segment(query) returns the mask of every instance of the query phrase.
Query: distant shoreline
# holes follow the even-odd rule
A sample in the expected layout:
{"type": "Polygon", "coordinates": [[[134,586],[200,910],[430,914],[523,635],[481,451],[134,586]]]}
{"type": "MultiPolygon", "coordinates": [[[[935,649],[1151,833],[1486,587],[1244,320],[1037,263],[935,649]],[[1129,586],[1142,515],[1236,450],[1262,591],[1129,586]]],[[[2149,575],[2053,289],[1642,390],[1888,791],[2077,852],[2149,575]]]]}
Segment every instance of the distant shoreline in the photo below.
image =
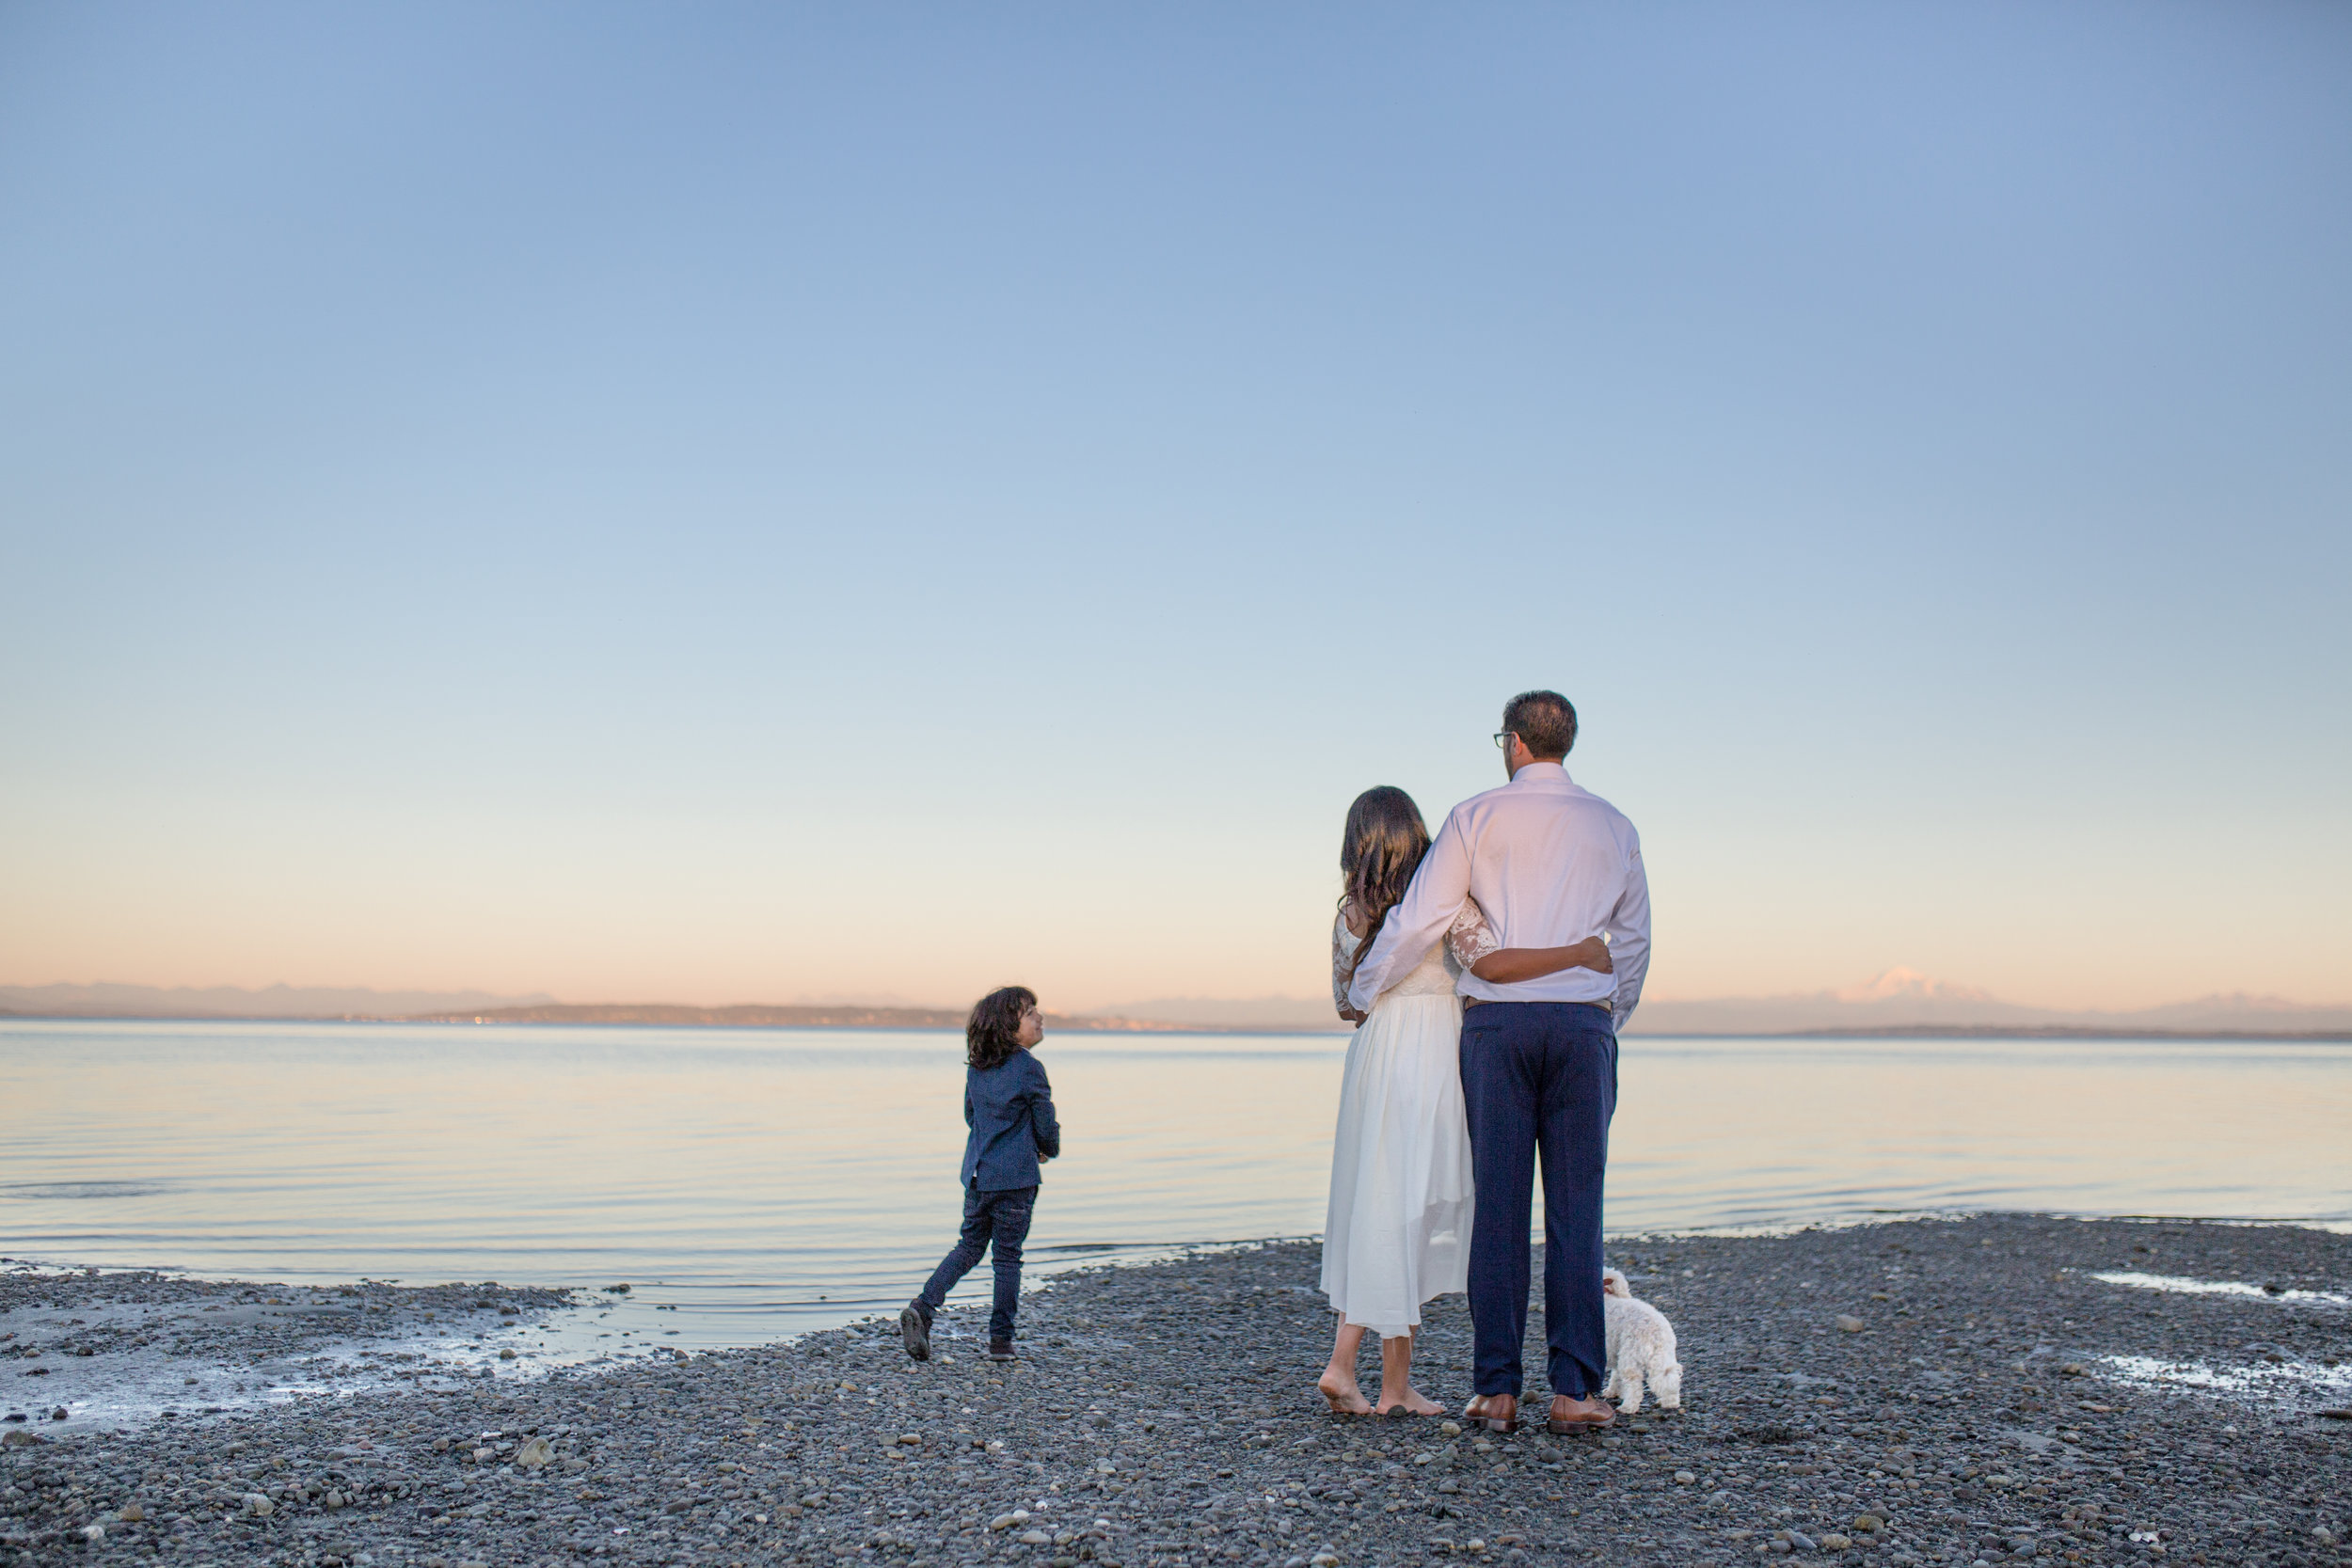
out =
{"type": "MultiPolygon", "coordinates": [[[[0,1019],[37,1022],[326,1022],[647,1026],[774,1029],[934,1030],[960,1033],[964,1025],[962,1014],[946,1009],[749,1006],[705,1008],[668,1005],[558,1005],[408,1015],[354,1014],[209,1014],[122,1012],[24,1012],[0,1008],[0,1019]]],[[[2352,1030],[2131,1029],[2061,1025],[1914,1024],[1782,1030],[1634,1032],[1631,1039],[2007,1039],[2352,1043],[2352,1030]]],[[[1347,1028],[1293,1023],[1203,1023],[1048,1015],[1048,1031],[1089,1034],[1342,1037],[1347,1028]]]]}

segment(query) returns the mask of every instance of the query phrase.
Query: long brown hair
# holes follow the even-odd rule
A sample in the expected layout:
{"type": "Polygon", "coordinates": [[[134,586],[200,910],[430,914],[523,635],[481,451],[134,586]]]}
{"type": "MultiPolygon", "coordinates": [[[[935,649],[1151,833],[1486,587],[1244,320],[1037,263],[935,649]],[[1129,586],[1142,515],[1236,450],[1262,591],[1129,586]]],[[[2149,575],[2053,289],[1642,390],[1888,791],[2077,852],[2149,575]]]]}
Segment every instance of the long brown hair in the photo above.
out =
{"type": "Polygon", "coordinates": [[[1350,963],[1351,970],[1367,956],[1391,910],[1403,896],[1432,841],[1424,821],[1410,795],[1394,786],[1376,786],[1359,796],[1348,810],[1339,861],[1344,880],[1342,908],[1351,905],[1367,926],[1350,963]]]}
{"type": "Polygon", "coordinates": [[[1028,988],[1004,987],[988,994],[974,1006],[967,1022],[967,1065],[983,1071],[1002,1064],[1022,1049],[1018,1039],[1021,1022],[1027,1010],[1037,1005],[1037,997],[1028,988]]]}

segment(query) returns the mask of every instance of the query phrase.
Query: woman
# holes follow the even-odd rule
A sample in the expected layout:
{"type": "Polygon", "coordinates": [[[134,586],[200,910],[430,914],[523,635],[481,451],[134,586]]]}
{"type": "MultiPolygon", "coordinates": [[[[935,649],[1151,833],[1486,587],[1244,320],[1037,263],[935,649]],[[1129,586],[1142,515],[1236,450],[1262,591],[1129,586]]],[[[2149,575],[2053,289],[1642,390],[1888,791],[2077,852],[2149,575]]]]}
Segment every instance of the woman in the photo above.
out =
{"type": "Polygon", "coordinates": [[[1379,994],[1367,1016],[1348,1007],[1347,986],[1392,907],[1401,899],[1432,840],[1417,806],[1403,790],[1382,785],[1359,795],[1348,812],[1340,859],[1345,887],[1333,934],[1333,985],[1340,1014],[1359,1022],[1344,1066],[1327,1213],[1321,1285],[1341,1319],[1330,1361],[1317,1386],[1335,1414],[1442,1413],[1409,1384],[1414,1335],[1422,1305],[1438,1294],[1465,1291],[1474,1191],[1458,1059],[1462,1008],[1454,985],[1463,968],[1496,983],[1522,980],[1576,966],[1610,972],[1607,945],[1598,936],[1561,949],[1501,949],[1475,903],[1467,903],[1443,942],[1379,994]],[[1376,1410],[1359,1392],[1355,1365],[1367,1329],[1380,1336],[1383,1383],[1376,1410]]]}

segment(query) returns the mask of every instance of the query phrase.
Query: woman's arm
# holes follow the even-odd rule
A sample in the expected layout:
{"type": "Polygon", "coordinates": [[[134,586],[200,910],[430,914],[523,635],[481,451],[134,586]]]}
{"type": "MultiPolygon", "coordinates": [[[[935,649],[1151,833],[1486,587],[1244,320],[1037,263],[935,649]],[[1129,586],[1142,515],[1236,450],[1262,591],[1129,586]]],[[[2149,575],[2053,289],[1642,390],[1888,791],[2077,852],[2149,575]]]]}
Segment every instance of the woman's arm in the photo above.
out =
{"type": "Polygon", "coordinates": [[[1598,935],[1567,946],[1546,948],[1503,948],[1474,899],[1467,900],[1448,934],[1455,962],[1480,979],[1498,984],[1521,982],[1579,966],[1611,974],[1612,960],[1608,944],[1598,935]]]}
{"type": "Polygon", "coordinates": [[[1352,1023],[1360,1023],[1366,1015],[1350,1005],[1349,989],[1354,974],[1353,957],[1362,934],[1358,928],[1351,905],[1334,924],[1332,957],[1332,979],[1335,1006],[1339,1017],[1352,1023]]]}
{"type": "Polygon", "coordinates": [[[1482,980],[1501,984],[1530,980],[1579,966],[1605,974],[1613,972],[1608,944],[1597,936],[1565,946],[1544,948],[1502,948],[1486,954],[1470,966],[1470,972],[1482,980]]]}

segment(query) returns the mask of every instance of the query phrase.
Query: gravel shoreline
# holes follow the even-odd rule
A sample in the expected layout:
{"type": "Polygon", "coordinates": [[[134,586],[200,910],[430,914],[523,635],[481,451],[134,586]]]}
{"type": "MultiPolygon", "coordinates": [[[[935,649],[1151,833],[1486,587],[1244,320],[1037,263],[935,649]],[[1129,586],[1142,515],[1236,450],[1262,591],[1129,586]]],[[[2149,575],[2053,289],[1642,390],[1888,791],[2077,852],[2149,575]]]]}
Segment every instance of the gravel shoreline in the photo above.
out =
{"type": "MultiPolygon", "coordinates": [[[[1680,1413],[1647,1411],[1606,1435],[1481,1437],[1435,1420],[1333,1418],[1311,1391],[1330,1338],[1313,1244],[1283,1243],[1054,1278],[1025,1299],[1018,1365],[981,1359],[984,1311],[944,1312],[932,1363],[909,1363],[885,1320],[768,1346],[427,1388],[310,1397],[251,1413],[184,1417],[112,1433],[50,1421],[24,1378],[69,1330],[101,1355],[162,1330],[130,1323],[127,1309],[255,1297],[175,1342],[214,1360],[294,1357],[326,1318],[284,1309],[338,1293],[85,1274],[0,1278],[0,1305],[54,1338],[38,1358],[0,1342],[0,1565],[89,1561],[453,1568],[465,1564],[867,1562],[908,1568],[982,1561],[1048,1568],[1358,1568],[1438,1561],[1728,1563],[1775,1558],[1907,1562],[2345,1563],[2352,1421],[2319,1414],[2352,1404],[2352,1238],[2298,1227],[1996,1215],[1740,1238],[1688,1237],[1613,1243],[1609,1257],[1676,1322],[1687,1380],[1680,1413]],[[2099,1280],[2105,1273],[2205,1283],[2206,1291],[2099,1280]]],[[[333,1305],[527,1322],[564,1300],[557,1292],[375,1286],[333,1305]]],[[[1422,1387],[1456,1409],[1468,1391],[1468,1315],[1454,1297],[1435,1304],[1422,1332],[1422,1387]]]]}

